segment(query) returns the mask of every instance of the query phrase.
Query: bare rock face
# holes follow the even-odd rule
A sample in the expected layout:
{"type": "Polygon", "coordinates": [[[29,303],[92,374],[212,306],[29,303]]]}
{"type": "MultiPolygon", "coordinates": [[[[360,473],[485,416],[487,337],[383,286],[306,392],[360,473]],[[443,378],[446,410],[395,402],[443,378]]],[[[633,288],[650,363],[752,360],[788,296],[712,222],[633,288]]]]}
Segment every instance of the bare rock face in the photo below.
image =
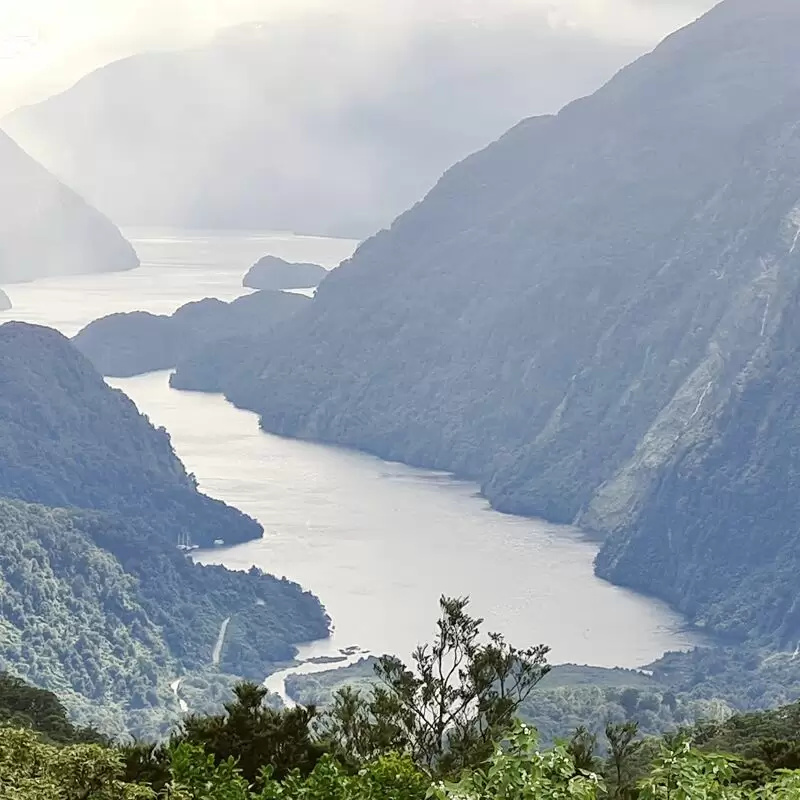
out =
{"type": "Polygon", "coordinates": [[[0,131],[0,280],[7,282],[70,274],[117,271],[135,268],[139,262],[134,250],[111,221],[62,184],[31,158],[7,136],[0,131]]]}

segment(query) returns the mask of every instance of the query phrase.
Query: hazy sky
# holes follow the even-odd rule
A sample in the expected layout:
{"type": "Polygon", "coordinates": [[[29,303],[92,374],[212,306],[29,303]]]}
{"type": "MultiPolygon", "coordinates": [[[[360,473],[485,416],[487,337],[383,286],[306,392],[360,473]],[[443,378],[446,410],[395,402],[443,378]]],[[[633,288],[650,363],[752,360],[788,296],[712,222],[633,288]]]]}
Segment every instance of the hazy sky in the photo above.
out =
{"type": "Polygon", "coordinates": [[[354,25],[369,23],[391,37],[401,36],[405,27],[423,25],[432,18],[471,17],[478,25],[498,15],[525,12],[544,16],[551,27],[567,26],[587,30],[598,37],[641,45],[643,50],[714,5],[714,0],[0,0],[0,114],[66,88],[87,72],[110,61],[144,49],[181,47],[202,39],[221,27],[251,21],[266,21],[290,15],[329,13],[351,16],[354,25]]]}

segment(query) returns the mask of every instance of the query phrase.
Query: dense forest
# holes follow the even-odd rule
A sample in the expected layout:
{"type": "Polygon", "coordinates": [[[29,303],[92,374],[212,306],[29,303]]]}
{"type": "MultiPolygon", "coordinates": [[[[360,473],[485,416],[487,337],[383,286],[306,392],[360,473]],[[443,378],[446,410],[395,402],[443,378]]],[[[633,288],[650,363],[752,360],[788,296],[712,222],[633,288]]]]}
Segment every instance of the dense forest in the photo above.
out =
{"type": "Polygon", "coordinates": [[[600,737],[581,724],[564,739],[545,748],[536,729],[519,721],[517,714],[523,703],[535,696],[550,673],[544,645],[520,651],[495,634],[484,640],[480,635],[481,621],[469,616],[465,599],[442,598],[436,638],[413,653],[411,665],[389,656],[375,660],[373,688],[338,690],[326,711],[309,707],[273,708],[262,686],[240,682],[219,713],[187,716],[163,742],[113,743],[89,729],[73,728],[56,696],[0,675],[0,797],[17,800],[168,800],[446,800],[552,800],[559,797],[586,800],[785,800],[800,797],[800,709],[798,705],[689,726],[663,738],[643,736],[635,722],[607,720],[600,737]]]}
{"type": "Polygon", "coordinates": [[[109,388],[87,360],[77,352],[63,336],[50,329],[9,322],[0,328],[0,443],[3,455],[0,465],[0,496],[56,507],[70,506],[113,512],[143,519],[169,543],[177,546],[183,533],[194,544],[210,547],[217,538],[231,544],[258,538],[262,532],[258,523],[231,507],[202,495],[174,453],[166,430],[154,428],[123,393],[109,388]]]}
{"type": "Polygon", "coordinates": [[[108,387],[84,358],[56,331],[11,322],[0,328],[0,411],[3,454],[0,471],[0,511],[0,667],[41,687],[58,692],[74,719],[112,734],[163,735],[178,719],[180,708],[174,681],[184,677],[196,710],[218,706],[216,687],[228,685],[237,677],[261,679],[277,664],[292,660],[296,644],[328,635],[328,620],[318,599],[287,580],[265,575],[255,568],[244,574],[193,563],[177,546],[180,540],[209,545],[217,538],[232,542],[260,536],[260,525],[233,509],[200,494],[173,452],[167,432],[154,429],[125,395],[108,387]],[[215,644],[227,619],[219,659],[214,657],[215,644]]]}
{"type": "Polygon", "coordinates": [[[306,296],[280,291],[258,291],[228,303],[212,298],[186,304],[169,316],[139,311],[113,314],[90,323],[73,338],[73,343],[93,364],[102,375],[117,377],[127,377],[152,371],[175,368],[215,342],[224,342],[227,347],[232,347],[236,341],[262,335],[304,308],[311,301],[306,296]]]}
{"type": "Polygon", "coordinates": [[[112,222],[60,182],[0,130],[0,173],[4,177],[0,186],[0,281],[9,282],[29,280],[39,277],[132,269],[139,263],[136,253],[112,222]]]}
{"type": "Polygon", "coordinates": [[[223,388],[234,404],[257,411],[266,430],[356,447],[394,460],[448,470],[477,481],[498,509],[576,523],[606,537],[597,565],[602,576],[673,602],[699,627],[793,653],[799,636],[797,519],[800,509],[796,467],[798,260],[800,160],[798,49],[800,6],[793,0],[727,0],[617,75],[594,95],[572,103],[555,116],[527,119],[494,144],[452,168],[426,198],[369,241],[322,283],[311,306],[267,336],[230,349],[220,346],[179,369],[172,383],[187,389],[223,388]]]}

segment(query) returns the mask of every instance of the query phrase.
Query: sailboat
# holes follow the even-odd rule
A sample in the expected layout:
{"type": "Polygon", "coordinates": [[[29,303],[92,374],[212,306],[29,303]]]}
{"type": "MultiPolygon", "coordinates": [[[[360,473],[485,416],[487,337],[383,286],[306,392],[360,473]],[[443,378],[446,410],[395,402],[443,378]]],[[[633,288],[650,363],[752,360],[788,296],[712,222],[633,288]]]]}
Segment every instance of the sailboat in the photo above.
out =
{"type": "Polygon", "coordinates": [[[188,533],[182,532],[178,534],[178,540],[177,549],[178,549],[184,552],[188,552],[199,549],[199,546],[192,544],[188,533]]]}

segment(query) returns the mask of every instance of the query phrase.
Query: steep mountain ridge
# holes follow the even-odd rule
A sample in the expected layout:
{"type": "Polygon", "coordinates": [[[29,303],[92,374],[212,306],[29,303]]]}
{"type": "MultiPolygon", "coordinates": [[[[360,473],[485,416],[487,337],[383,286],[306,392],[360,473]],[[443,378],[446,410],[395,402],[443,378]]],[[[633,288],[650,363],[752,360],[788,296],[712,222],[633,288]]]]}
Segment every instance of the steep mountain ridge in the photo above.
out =
{"type": "Polygon", "coordinates": [[[10,282],[50,276],[132,269],[139,264],[135,251],[109,219],[90,206],[37,163],[4,133],[0,131],[0,261],[0,281],[10,282]]]}
{"type": "MultiPolygon", "coordinates": [[[[570,104],[558,116],[528,119],[487,149],[454,167],[424,200],[371,240],[323,283],[312,306],[251,350],[233,369],[219,350],[201,370],[179,369],[176,385],[201,389],[215,369],[230,399],[259,412],[267,430],[359,447],[393,459],[451,470],[478,480],[495,507],[580,524],[610,536],[598,561],[603,574],[676,602],[696,620],[741,633],[746,626],[733,624],[737,606],[750,603],[757,635],[800,633],[791,605],[768,612],[768,600],[737,593],[760,542],[757,527],[741,534],[749,545],[730,549],[722,531],[732,520],[721,506],[725,492],[706,494],[715,432],[742,443],[745,453],[761,439],[739,440],[755,424],[730,429],[723,420],[764,381],[773,382],[779,338],[797,298],[800,251],[800,62],[796,47],[800,6],[787,0],[728,0],[621,72],[593,96],[570,104]],[[709,536],[698,538],[679,507],[691,508],[697,500],[709,536]]],[[[775,592],[791,596],[796,583],[779,558],[794,548],[795,499],[786,491],[772,514],[775,546],[760,550],[761,574],[776,577],[775,592]]],[[[750,455],[729,452],[725,480],[758,495],[782,459],[791,459],[791,437],[785,438],[749,482],[750,455]]],[[[788,377],[781,384],[785,414],[794,406],[788,377]]]]}

